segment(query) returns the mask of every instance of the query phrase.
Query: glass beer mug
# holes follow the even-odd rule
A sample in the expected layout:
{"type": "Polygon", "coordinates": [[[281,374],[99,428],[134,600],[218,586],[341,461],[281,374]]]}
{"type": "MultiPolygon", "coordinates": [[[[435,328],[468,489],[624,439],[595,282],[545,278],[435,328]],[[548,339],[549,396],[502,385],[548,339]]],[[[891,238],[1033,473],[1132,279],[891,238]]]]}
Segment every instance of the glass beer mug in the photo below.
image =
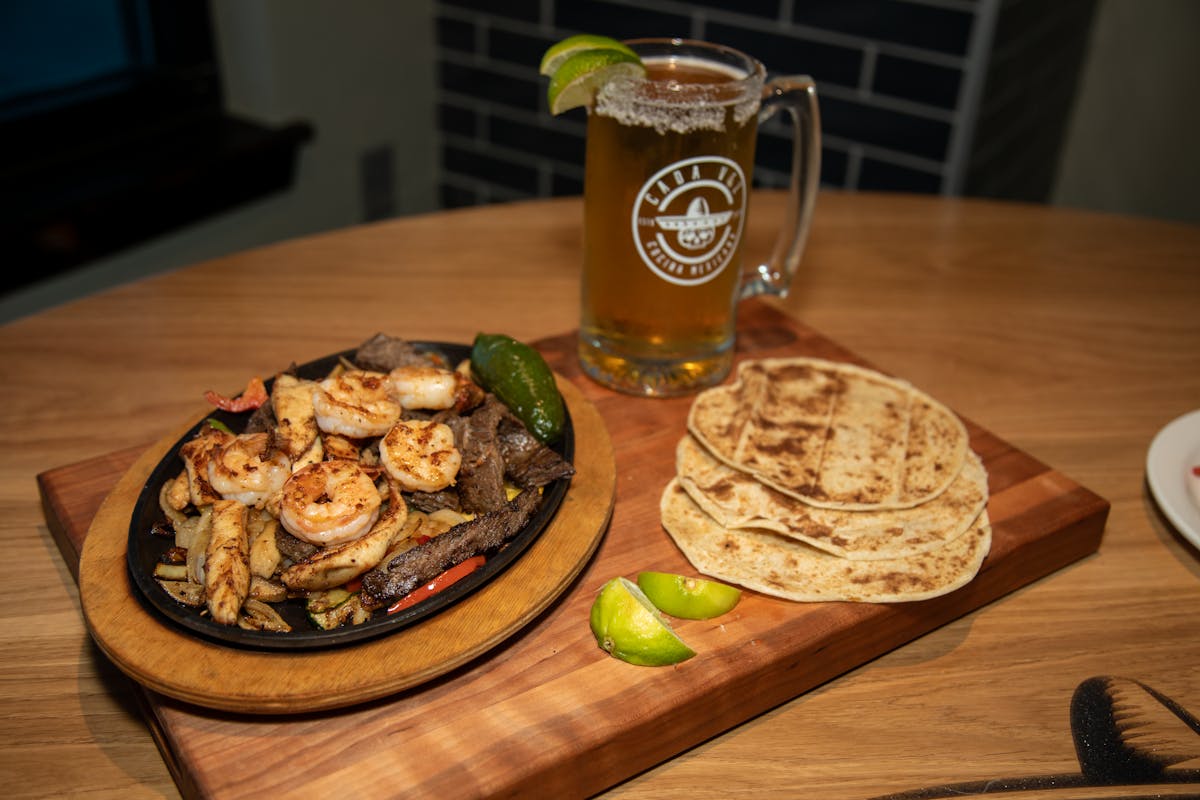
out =
{"type": "Polygon", "coordinates": [[[584,251],[579,356],[585,374],[621,392],[647,396],[679,396],[722,381],[732,366],[738,301],[759,294],[785,295],[803,251],[819,183],[820,129],[815,83],[805,75],[767,80],[762,63],[726,46],[676,39],[641,39],[627,42],[640,56],[647,70],[646,78],[617,78],[602,87],[589,111],[586,137],[584,251]],[[783,107],[792,117],[795,137],[789,201],[783,225],[768,263],[743,267],[742,252],[758,125],[783,107]]]}

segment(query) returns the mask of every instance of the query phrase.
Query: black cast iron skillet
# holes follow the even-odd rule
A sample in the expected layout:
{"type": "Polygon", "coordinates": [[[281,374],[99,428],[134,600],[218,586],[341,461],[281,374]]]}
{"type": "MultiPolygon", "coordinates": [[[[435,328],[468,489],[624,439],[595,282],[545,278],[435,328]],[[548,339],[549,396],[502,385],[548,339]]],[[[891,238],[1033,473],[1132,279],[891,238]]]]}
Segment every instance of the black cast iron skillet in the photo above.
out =
{"type": "MultiPolygon", "coordinates": [[[[527,525],[499,552],[489,556],[483,567],[423,601],[391,615],[379,611],[366,623],[329,630],[316,629],[306,615],[303,599],[288,600],[273,606],[292,627],[290,632],[248,630],[215,622],[200,608],[190,608],[171,598],[153,577],[154,567],[173,543],[172,539],[150,533],[154,524],[167,522],[159,504],[159,493],[163,483],[175,477],[183,467],[178,450],[198,432],[204,421],[192,427],[175,443],[155,467],[135,502],[128,535],[127,566],[141,601],[166,623],[179,626],[198,636],[220,644],[244,648],[292,651],[340,646],[398,632],[444,610],[502,574],[547,529],[566,493],[570,479],[557,480],[543,488],[543,503],[527,525]]],[[[309,362],[295,369],[299,378],[321,379],[335,367],[340,358],[352,359],[353,349],[309,362]]],[[[440,354],[450,366],[469,358],[470,346],[436,342],[413,342],[419,350],[440,354]]],[[[242,432],[251,412],[236,414],[215,409],[211,415],[236,432],[242,432]]],[[[573,457],[573,430],[568,412],[564,434],[553,448],[569,462],[573,457]]],[[[266,381],[269,393],[272,382],[266,381]]]]}

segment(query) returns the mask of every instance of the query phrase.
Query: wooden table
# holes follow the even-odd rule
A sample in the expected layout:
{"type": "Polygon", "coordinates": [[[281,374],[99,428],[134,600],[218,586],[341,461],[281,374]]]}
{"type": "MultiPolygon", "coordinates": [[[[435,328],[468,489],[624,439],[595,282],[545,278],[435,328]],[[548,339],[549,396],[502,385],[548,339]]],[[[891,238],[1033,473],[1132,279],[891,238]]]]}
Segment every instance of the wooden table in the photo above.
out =
{"type": "MultiPolygon", "coordinates": [[[[821,196],[806,260],[789,299],[771,304],[887,372],[898,375],[1112,503],[1100,551],[873,660],[607,790],[614,797],[724,797],[752,795],[869,798],[955,784],[1079,773],[1068,711],[1077,686],[1097,675],[1140,681],[1195,713],[1200,712],[1200,556],[1159,514],[1145,484],[1146,449],[1159,428],[1200,404],[1200,229],[1142,219],[981,201],[829,192],[821,196]]],[[[477,330],[503,331],[527,341],[571,331],[576,324],[581,205],[568,199],[427,215],[336,232],[235,255],[124,286],[0,328],[4,380],[0,390],[0,523],[7,556],[0,567],[5,625],[0,633],[0,772],[11,797],[174,797],[180,793],[137,707],[139,694],[93,645],[82,620],[74,577],[47,528],[34,477],[46,471],[149,443],[195,414],[203,391],[239,387],[248,375],[345,348],[379,330],[448,341],[468,341],[477,330]]],[[[783,199],[770,192],[755,195],[748,238],[751,253],[766,254],[783,199]]],[[[1184,739],[1173,746],[1193,758],[1175,768],[1200,768],[1200,745],[1184,739]]],[[[1158,788],[1163,796],[1195,795],[1193,783],[1158,788]]],[[[1119,787],[1089,797],[1129,797],[1137,791],[1119,787]]],[[[1048,790],[1019,796],[1066,797],[1048,790]]]]}

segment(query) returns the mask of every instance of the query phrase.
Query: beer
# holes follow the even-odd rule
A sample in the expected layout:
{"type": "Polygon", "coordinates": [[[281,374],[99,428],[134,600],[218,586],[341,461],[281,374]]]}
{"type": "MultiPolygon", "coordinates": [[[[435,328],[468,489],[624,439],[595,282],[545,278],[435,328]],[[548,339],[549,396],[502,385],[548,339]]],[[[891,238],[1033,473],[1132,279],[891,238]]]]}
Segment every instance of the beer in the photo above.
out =
{"type": "Polygon", "coordinates": [[[735,312],[741,268],[741,245],[752,172],[762,80],[749,59],[741,69],[696,58],[659,58],[643,55],[648,80],[616,82],[602,90],[589,114],[585,174],[585,213],[580,358],[585,371],[607,385],[636,394],[675,395],[721,381],[732,364],[735,312]]]}

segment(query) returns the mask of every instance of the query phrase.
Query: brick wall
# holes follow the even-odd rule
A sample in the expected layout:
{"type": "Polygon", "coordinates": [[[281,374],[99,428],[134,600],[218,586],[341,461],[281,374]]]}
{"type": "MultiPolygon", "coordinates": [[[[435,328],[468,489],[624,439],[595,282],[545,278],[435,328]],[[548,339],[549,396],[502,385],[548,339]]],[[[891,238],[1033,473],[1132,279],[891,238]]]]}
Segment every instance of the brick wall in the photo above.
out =
{"type": "MultiPolygon", "coordinates": [[[[439,0],[435,4],[439,84],[438,128],[442,139],[440,194],[443,207],[582,193],[585,117],[582,108],[554,118],[546,111],[545,82],[536,72],[544,48],[573,32],[601,33],[619,38],[671,36],[709,40],[733,46],[762,59],[771,74],[809,74],[817,81],[823,128],[822,184],[848,189],[957,193],[970,190],[969,181],[989,179],[973,151],[978,110],[1006,88],[989,74],[997,29],[1006,32],[1009,72],[1014,52],[1027,59],[1043,51],[1063,51],[1045,32],[1075,32],[1082,42],[1090,0],[1063,4],[1032,0],[713,0],[687,3],[661,0],[439,0]],[[1040,25],[1036,48],[1022,47],[1027,17],[1048,15],[1056,23],[1040,25]],[[1011,17],[1018,24],[998,25],[1011,17]]],[[[754,182],[779,187],[787,181],[791,145],[785,119],[774,119],[761,129],[754,182]]],[[[1073,88],[1073,72],[1059,63],[1060,73],[1045,80],[1073,88]]],[[[992,128],[990,162],[1003,174],[1003,157],[997,159],[994,142],[1004,140],[992,128]]],[[[1040,143],[1041,159],[1055,157],[1057,143],[1040,143]]],[[[1062,102],[1041,114],[1066,118],[1062,102]]],[[[1010,193],[1023,190],[1009,181],[1010,193]]],[[[1070,52],[1081,60],[1081,46],[1070,52]]]]}

